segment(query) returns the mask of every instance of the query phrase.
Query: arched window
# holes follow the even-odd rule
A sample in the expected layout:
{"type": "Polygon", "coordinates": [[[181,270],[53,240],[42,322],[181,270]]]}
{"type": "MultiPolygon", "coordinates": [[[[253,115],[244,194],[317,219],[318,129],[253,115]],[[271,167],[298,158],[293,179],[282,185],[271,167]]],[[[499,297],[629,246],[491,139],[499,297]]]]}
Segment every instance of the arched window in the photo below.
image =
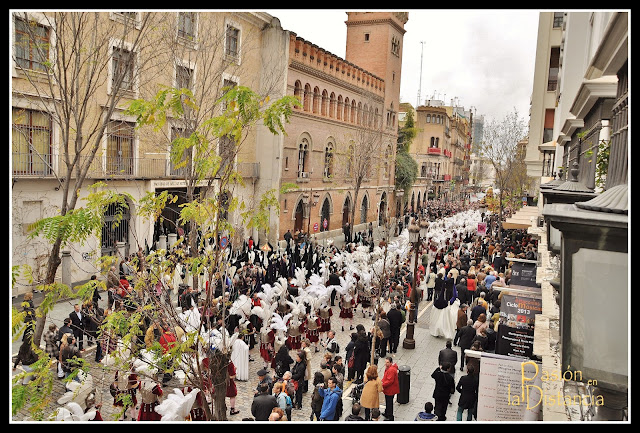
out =
{"type": "Polygon", "coordinates": [[[343,119],[346,123],[347,122],[349,121],[350,109],[350,102],[349,98],[345,98],[344,103],[344,114],[343,119]]]}
{"type": "Polygon", "coordinates": [[[390,176],[390,164],[393,150],[391,144],[388,144],[386,150],[385,149],[384,162],[384,168],[385,178],[389,178],[390,176]]]}
{"type": "Polygon", "coordinates": [[[310,84],[306,84],[305,86],[304,93],[304,102],[303,107],[304,105],[304,111],[311,111],[312,96],[310,84]]]}
{"type": "Polygon", "coordinates": [[[308,177],[307,169],[308,165],[309,144],[306,138],[303,138],[299,145],[298,166],[298,178],[308,177]]]}
{"type": "Polygon", "coordinates": [[[326,116],[328,115],[328,106],[329,102],[328,93],[325,88],[322,93],[321,113],[321,115],[326,116]]]}
{"type": "Polygon", "coordinates": [[[304,95],[301,83],[298,79],[295,83],[294,92],[294,96],[297,97],[301,104],[303,103],[304,99],[304,95]]]}
{"type": "Polygon", "coordinates": [[[426,119],[426,123],[431,123],[431,114],[427,114],[426,119]]]}
{"type": "Polygon", "coordinates": [[[439,146],[439,138],[438,136],[435,140],[435,147],[438,148],[439,146]]]}
{"type": "Polygon", "coordinates": [[[376,129],[378,128],[379,116],[379,112],[378,108],[375,109],[374,124],[374,128],[376,129]]]}
{"type": "Polygon", "coordinates": [[[434,148],[436,147],[435,142],[435,137],[431,137],[430,142],[430,148],[434,148]]]}
{"type": "Polygon", "coordinates": [[[352,99],[351,106],[350,121],[351,123],[355,123],[356,121],[357,108],[356,101],[352,99]]]}
{"type": "Polygon", "coordinates": [[[330,96],[329,109],[329,116],[330,118],[334,118],[335,117],[336,105],[335,93],[333,91],[330,96]]]}
{"type": "Polygon", "coordinates": [[[313,113],[318,114],[320,111],[320,106],[321,96],[320,91],[318,87],[314,87],[313,98],[313,113]]]}
{"type": "Polygon", "coordinates": [[[343,117],[343,100],[341,95],[339,95],[337,100],[336,115],[337,120],[341,120],[343,117]]]}
{"type": "Polygon", "coordinates": [[[363,224],[367,222],[368,201],[366,194],[363,198],[361,208],[361,219],[360,223],[363,224]]]}
{"type": "Polygon", "coordinates": [[[351,176],[352,172],[354,155],[354,148],[353,143],[350,143],[347,151],[346,158],[346,171],[345,169],[346,176],[351,176]]]}
{"type": "Polygon", "coordinates": [[[330,178],[333,174],[333,144],[329,142],[326,146],[325,150],[324,171],[324,177],[326,178],[330,178]]]}
{"type": "Polygon", "coordinates": [[[362,103],[360,102],[358,102],[357,107],[357,123],[358,125],[362,125],[363,123],[363,114],[362,103]]]}

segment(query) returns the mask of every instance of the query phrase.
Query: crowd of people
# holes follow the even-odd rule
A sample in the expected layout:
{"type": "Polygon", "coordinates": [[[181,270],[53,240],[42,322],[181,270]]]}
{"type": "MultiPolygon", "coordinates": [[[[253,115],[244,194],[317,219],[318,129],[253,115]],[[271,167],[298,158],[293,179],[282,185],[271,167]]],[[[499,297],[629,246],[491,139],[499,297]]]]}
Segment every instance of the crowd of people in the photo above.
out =
{"type": "MultiPolygon", "coordinates": [[[[344,421],[393,419],[393,398],[399,393],[398,368],[391,355],[397,353],[402,323],[407,320],[412,301],[434,301],[430,327],[432,334],[450,340],[432,377],[436,382],[433,404],[428,402],[415,420],[444,420],[451,393],[460,392],[458,420],[467,409],[467,420],[476,414],[472,395],[477,393],[478,365],[465,357],[465,349],[492,350],[492,336],[500,308],[500,288],[508,285],[511,274],[506,257],[535,258],[536,242],[524,231],[505,231],[498,237],[496,215],[482,215],[489,230],[485,237],[475,236],[475,228],[459,225],[443,238],[431,237],[421,247],[415,286],[408,249],[396,245],[388,278],[379,282],[347,265],[355,256],[378,257],[391,241],[384,238],[375,246],[372,227],[353,236],[350,227],[344,228],[345,247],[323,246],[301,233],[285,233],[286,248],[281,251],[268,243],[262,247],[249,238],[241,248],[222,250],[228,268],[209,277],[206,270],[194,276],[181,263],[186,251],[174,250],[168,253],[169,268],[159,277],[155,290],[143,294],[133,288],[136,275],[153,270],[142,251],[125,258],[106,274],[107,302],[103,309],[99,304],[102,299],[95,275],[91,281],[95,287],[90,301],[75,306],[59,330],[53,323],[44,335],[47,354],[57,361],[58,377],[67,377],[74,371],[74,358],[82,357],[86,346],[96,345],[95,362],[101,362],[118,348],[119,336],[99,328],[110,314],[121,311],[130,314],[140,311],[149,301],[180,312],[178,325],[159,317],[144,316],[135,350],[148,350],[158,341],[166,353],[191,330],[200,328],[212,335],[236,335],[228,371],[227,393],[231,416],[239,413],[235,406],[237,391],[234,380],[247,380],[248,362],[263,361],[251,409],[252,419],[260,421],[292,420],[292,411],[302,409],[303,394],[311,392],[311,420],[340,421],[345,383],[354,383],[357,397],[344,421]],[[460,347],[460,371],[467,362],[467,375],[452,385],[458,356],[451,343],[460,347]],[[338,327],[343,333],[347,324],[351,339],[342,352],[335,338],[338,327]],[[354,313],[373,318],[371,328],[353,324],[354,313]],[[313,371],[310,354],[324,352],[318,371],[313,371]],[[378,377],[378,360],[383,358],[385,366],[383,377],[378,377]],[[379,392],[385,395],[385,413],[380,413],[379,392]],[[260,360],[250,358],[249,351],[258,346],[260,360]],[[338,325],[331,308],[337,304],[340,312],[338,325]]],[[[155,411],[172,374],[160,371],[148,378],[144,369],[116,372],[111,391],[114,406],[124,407],[123,420],[158,420],[162,416],[155,411]]],[[[411,212],[398,219],[399,236],[413,218],[427,217],[433,224],[464,211],[478,211],[477,205],[432,201],[426,209],[411,212]]],[[[201,389],[190,413],[191,420],[203,420],[208,399],[203,396],[201,389]]],[[[25,345],[15,362],[28,366],[32,358],[25,345]]],[[[85,404],[85,411],[94,410],[100,419],[99,406],[85,404]]],[[[183,393],[192,391],[184,386],[183,393]]]]}

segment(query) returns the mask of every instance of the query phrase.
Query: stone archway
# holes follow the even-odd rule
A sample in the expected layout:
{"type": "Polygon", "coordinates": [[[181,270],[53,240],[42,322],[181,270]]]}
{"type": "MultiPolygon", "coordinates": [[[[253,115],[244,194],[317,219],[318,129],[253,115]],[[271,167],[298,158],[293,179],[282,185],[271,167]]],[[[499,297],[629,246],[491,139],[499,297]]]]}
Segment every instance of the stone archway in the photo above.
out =
{"type": "Polygon", "coordinates": [[[351,205],[351,200],[349,195],[346,196],[344,203],[342,213],[342,226],[343,226],[349,221],[351,205]]]}

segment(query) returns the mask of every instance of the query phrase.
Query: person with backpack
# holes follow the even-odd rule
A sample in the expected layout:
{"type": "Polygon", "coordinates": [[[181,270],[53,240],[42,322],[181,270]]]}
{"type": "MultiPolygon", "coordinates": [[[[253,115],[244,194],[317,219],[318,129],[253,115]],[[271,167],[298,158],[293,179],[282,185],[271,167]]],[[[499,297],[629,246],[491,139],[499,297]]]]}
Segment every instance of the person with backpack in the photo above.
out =
{"type": "Polygon", "coordinates": [[[284,389],[284,382],[276,382],[273,387],[273,394],[275,397],[279,408],[283,410],[287,415],[287,419],[290,420],[291,418],[292,401],[290,397],[286,393],[284,389]]]}
{"type": "Polygon", "coordinates": [[[280,347],[280,348],[276,354],[274,360],[274,364],[275,374],[276,378],[282,378],[286,372],[290,370],[290,366],[295,362],[290,355],[287,347],[284,345],[280,347]]]}

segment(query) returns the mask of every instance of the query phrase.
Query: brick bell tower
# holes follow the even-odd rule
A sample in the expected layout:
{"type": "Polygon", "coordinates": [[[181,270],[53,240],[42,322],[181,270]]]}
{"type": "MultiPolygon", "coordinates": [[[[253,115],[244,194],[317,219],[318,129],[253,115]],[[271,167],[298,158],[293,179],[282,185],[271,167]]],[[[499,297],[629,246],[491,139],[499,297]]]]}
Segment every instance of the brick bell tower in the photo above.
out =
{"type": "Polygon", "coordinates": [[[393,102],[393,109],[397,112],[399,106],[400,84],[403,46],[404,26],[408,20],[408,12],[378,11],[380,12],[347,12],[348,17],[346,22],[347,28],[345,60],[350,62],[385,80],[385,109],[389,109],[393,102]]]}

